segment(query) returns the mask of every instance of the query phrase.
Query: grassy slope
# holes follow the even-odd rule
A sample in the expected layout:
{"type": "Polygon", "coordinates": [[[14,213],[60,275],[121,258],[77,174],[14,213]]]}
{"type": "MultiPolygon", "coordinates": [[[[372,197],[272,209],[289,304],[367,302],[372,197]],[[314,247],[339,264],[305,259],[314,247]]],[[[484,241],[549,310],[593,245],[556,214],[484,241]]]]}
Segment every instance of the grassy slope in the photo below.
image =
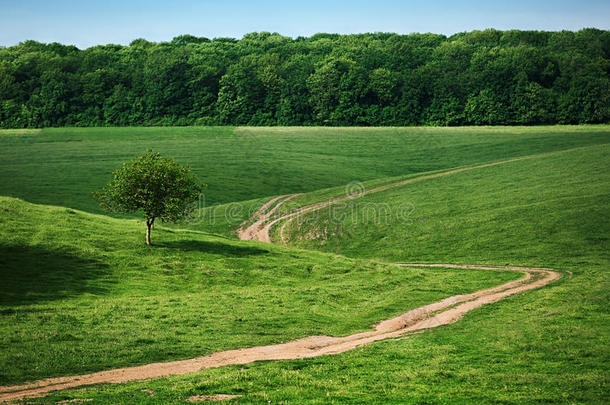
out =
{"type": "Polygon", "coordinates": [[[305,336],[322,334],[341,335],[367,329],[378,321],[453,294],[477,290],[519,276],[515,274],[481,272],[409,271],[395,267],[313,252],[298,251],[252,242],[238,242],[194,232],[155,228],[152,240],[158,245],[148,249],[143,243],[143,225],[135,221],[114,219],[64,208],[35,205],[0,196],[0,385],[45,377],[74,374],[134,364],[193,357],[225,349],[282,342],[305,336]]]}
{"type": "Polygon", "coordinates": [[[574,273],[549,287],[519,295],[473,311],[458,323],[402,340],[387,341],[335,356],[299,361],[265,363],[203,371],[192,375],[116,386],[97,387],[55,395],[48,400],[77,397],[94,398],[100,403],[131,402],[179,402],[195,394],[230,393],[243,395],[244,402],[260,403],[290,401],[296,403],[361,402],[392,403],[549,403],[604,403],[610,388],[610,315],[608,309],[610,298],[608,239],[610,225],[607,213],[610,206],[609,146],[604,146],[478,170],[414,184],[367,198],[376,202],[411,202],[415,207],[409,224],[350,226],[344,224],[343,234],[316,247],[364,257],[370,256],[396,261],[460,262],[551,266],[574,273]],[[141,389],[150,389],[156,394],[152,397],[141,389]]]}
{"type": "Polygon", "coordinates": [[[148,148],[152,148],[191,166],[208,186],[205,192],[208,204],[236,202],[288,193],[311,191],[347,183],[435,170],[584,145],[610,142],[610,126],[586,126],[582,127],[558,126],[557,127],[513,128],[236,128],[225,127],[133,128],[53,128],[36,131],[0,130],[0,194],[22,198],[30,202],[65,206],[92,212],[100,212],[90,193],[109,181],[111,171],[126,160],[143,153],[148,148]]]}
{"type": "MultiPolygon", "coordinates": [[[[323,210],[290,225],[286,228],[295,237],[294,243],[299,246],[338,253],[353,257],[365,257],[391,261],[438,260],[440,254],[449,259],[459,262],[472,257],[474,251],[488,252],[496,250],[502,251],[502,262],[534,264],[550,252],[556,259],[565,257],[573,260],[601,253],[608,247],[607,233],[610,229],[610,222],[604,213],[610,206],[610,144],[570,151],[473,170],[418,182],[351,201],[335,209],[331,218],[329,210],[323,210]],[[319,234],[328,235],[315,239],[310,236],[319,234]]],[[[479,259],[486,261],[487,252],[479,259]]]]}
{"type": "MultiPolygon", "coordinates": [[[[97,387],[57,394],[43,401],[76,397],[95,398],[99,403],[180,402],[191,395],[221,392],[243,394],[247,402],[290,401],[297,403],[358,402],[603,402],[610,387],[608,283],[608,150],[607,146],[416,183],[375,197],[382,202],[408,202],[415,207],[408,227],[346,226],[341,230],[368,241],[358,246],[341,237],[311,246],[356,256],[400,260],[525,264],[553,266],[574,272],[573,277],[546,288],[517,296],[470,313],[458,323],[404,340],[383,342],[340,355],[300,361],[263,363],[205,371],[187,376],[137,383],[97,387]],[[143,388],[155,390],[153,398],[143,388]]],[[[20,335],[11,329],[0,340],[7,362],[27,361],[45,366],[2,376],[7,381],[20,381],[28,373],[35,375],[57,374],[171,356],[181,357],[214,348],[214,339],[231,344],[264,339],[252,336],[253,323],[240,329],[241,321],[229,318],[220,329],[189,333],[194,325],[201,325],[201,310],[209,317],[221,316],[226,307],[217,303],[219,295],[197,307],[185,294],[196,294],[187,287],[200,277],[195,264],[200,254],[171,254],[176,245],[165,246],[157,258],[139,247],[140,229],[131,223],[105,219],[99,245],[105,245],[120,233],[133,239],[133,244],[117,243],[110,253],[73,246],[74,224],[66,223],[67,240],[33,218],[22,227],[55,237],[46,243],[32,237],[16,242],[16,218],[10,228],[0,221],[8,246],[43,246],[42,263],[54,252],[67,252],[63,268],[80,268],[93,259],[91,267],[109,272],[110,276],[96,277],[66,292],[56,291],[66,280],[51,282],[53,298],[38,299],[32,304],[19,303],[17,297],[2,306],[2,331],[13,325],[28,331],[20,335]],[[100,331],[108,336],[88,347],[95,335],[86,331],[81,313],[100,322],[92,308],[109,303],[107,314],[120,314],[121,319],[102,317],[100,331]],[[115,352],[111,322],[138,325],[133,335],[121,336],[115,352]],[[54,342],[53,337],[64,332],[65,323],[75,324],[82,340],[54,342]],[[174,259],[187,269],[182,287],[171,289],[177,277],[174,270],[162,272],[174,259]],[[152,351],[140,343],[156,328],[171,330],[155,335],[152,351]],[[193,325],[173,322],[182,313],[193,325]],[[233,330],[244,330],[245,337],[234,339],[233,330]],[[131,272],[131,260],[139,262],[139,271],[131,272]],[[66,364],[52,364],[57,359],[67,358],[66,364]],[[31,340],[26,334],[43,330],[31,340]]],[[[357,153],[344,160],[333,157],[331,166],[318,151],[330,148],[326,129],[283,130],[271,137],[262,133],[250,137],[258,147],[263,142],[267,148],[260,156],[273,154],[279,158],[271,164],[284,176],[302,176],[308,186],[290,185],[264,185],[257,179],[240,188],[240,193],[258,185],[268,196],[386,175],[400,175],[582,145],[608,143],[608,127],[558,128],[430,129],[448,144],[440,148],[423,147],[421,152],[391,144],[416,142],[407,135],[389,139],[391,147],[381,152],[380,141],[391,137],[363,131],[360,136],[337,130],[336,154],[357,153]],[[310,148],[309,160],[281,159],[292,135],[301,150],[310,148]],[[307,178],[307,172],[327,168],[332,175],[335,166],[337,177],[324,182],[325,174],[307,178]],[[343,163],[352,161],[361,165],[353,169],[343,163]],[[361,171],[370,177],[355,177],[361,171]]],[[[272,291],[280,297],[271,303],[263,302],[263,310],[275,311],[295,299],[294,308],[307,304],[306,311],[291,315],[298,324],[310,322],[309,332],[365,328],[385,311],[392,312],[389,298],[380,304],[381,295],[369,296],[367,285],[357,289],[369,273],[352,274],[352,279],[328,286],[336,277],[316,280],[319,289],[308,299],[322,297],[317,306],[297,297],[312,282],[303,276],[286,278],[296,285],[289,293],[272,291]],[[344,313],[337,316],[319,313],[337,300],[338,309],[353,304],[374,306],[375,317],[366,311],[351,327],[344,313]]],[[[263,268],[269,256],[274,257],[272,285],[293,273],[283,268],[286,255],[297,255],[301,274],[312,265],[321,271],[352,267],[348,259],[264,246],[271,253],[234,257],[224,254],[206,257],[205,265],[221,267],[211,285],[233,280],[237,269],[256,259],[263,268]]],[[[64,195],[46,191],[58,178],[21,162],[14,171],[4,161],[1,171],[14,184],[2,185],[5,193],[10,187],[34,197],[70,201],[70,192],[85,201],[87,196],[65,181],[64,195]]],[[[272,319],[271,340],[290,330],[294,322],[281,323],[285,312],[272,319]]],[[[261,319],[260,309],[233,297],[229,305],[261,319]]],[[[219,241],[221,252],[234,242],[189,232],[188,240],[219,241]]],[[[31,150],[23,145],[0,150],[13,161],[31,150]]],[[[162,231],[157,240],[178,242],[187,236],[179,232],[162,231]]],[[[380,283],[387,277],[381,267],[361,262],[380,283]]],[[[343,187],[317,192],[321,195],[341,194],[343,187]]],[[[100,130],[99,149],[114,147],[100,144],[110,130],[100,130]]],[[[413,292],[402,290],[386,294],[403,297],[413,292]]],[[[447,274],[443,287],[451,288],[453,276],[447,274]]],[[[67,146],[58,144],[53,153],[61,154],[67,146]]],[[[14,268],[22,258],[12,251],[14,268]]],[[[261,250],[262,244],[237,244],[261,250]]],[[[444,272],[423,273],[434,279],[444,272]]],[[[461,273],[462,283],[474,276],[461,273]]],[[[308,194],[302,201],[318,198],[308,194]]],[[[255,180],[262,172],[251,172],[255,180]]],[[[176,149],[169,140],[164,146],[176,149]]]]}

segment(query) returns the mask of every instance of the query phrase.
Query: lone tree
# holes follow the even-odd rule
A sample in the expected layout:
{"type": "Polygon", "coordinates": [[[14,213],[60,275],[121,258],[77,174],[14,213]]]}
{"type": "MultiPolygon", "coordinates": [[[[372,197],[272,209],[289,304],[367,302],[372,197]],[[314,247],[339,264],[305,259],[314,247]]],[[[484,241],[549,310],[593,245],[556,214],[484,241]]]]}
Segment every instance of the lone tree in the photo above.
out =
{"type": "Polygon", "coordinates": [[[189,167],[182,167],[172,159],[164,158],[148,149],[146,154],[126,163],[120,168],[113,172],[114,179],[99,192],[94,193],[103,208],[108,212],[128,213],[143,212],[147,227],[146,232],[146,244],[151,245],[150,233],[156,218],[166,222],[176,222],[188,215],[194,208],[192,203],[197,199],[201,192],[203,187],[191,172],[189,167]]]}

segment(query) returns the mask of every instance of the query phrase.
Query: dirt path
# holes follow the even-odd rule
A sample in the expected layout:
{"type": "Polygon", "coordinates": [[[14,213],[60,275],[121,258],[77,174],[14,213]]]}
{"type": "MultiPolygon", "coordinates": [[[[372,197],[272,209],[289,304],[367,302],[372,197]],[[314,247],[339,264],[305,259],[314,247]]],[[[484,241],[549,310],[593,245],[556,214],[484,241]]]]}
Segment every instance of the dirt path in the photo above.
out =
{"type": "Polygon", "coordinates": [[[541,287],[559,279],[561,274],[551,269],[491,266],[444,264],[398,264],[404,267],[436,267],[487,270],[518,271],[524,273],[524,277],[495,287],[468,294],[453,296],[434,303],[411,310],[399,316],[383,321],[376,325],[372,331],[363,332],[343,337],[313,336],[282,344],[255,347],[218,352],[206,356],[185,360],[151,364],[105,371],[85,375],[45,379],[24,385],[0,387],[0,401],[4,401],[43,396],[53,391],[101,383],[119,383],[191,373],[209,368],[250,363],[255,361],[300,359],[340,353],[383,339],[403,337],[413,333],[440,326],[454,323],[471,310],[521,292],[541,287]]]}
{"type": "Polygon", "coordinates": [[[264,204],[247,222],[253,222],[248,226],[244,223],[238,230],[238,235],[241,240],[258,240],[270,243],[269,230],[266,225],[275,214],[280,207],[286,202],[301,195],[302,194],[293,194],[276,197],[264,204]],[[277,201],[277,205],[273,206],[274,205],[277,201]]]}

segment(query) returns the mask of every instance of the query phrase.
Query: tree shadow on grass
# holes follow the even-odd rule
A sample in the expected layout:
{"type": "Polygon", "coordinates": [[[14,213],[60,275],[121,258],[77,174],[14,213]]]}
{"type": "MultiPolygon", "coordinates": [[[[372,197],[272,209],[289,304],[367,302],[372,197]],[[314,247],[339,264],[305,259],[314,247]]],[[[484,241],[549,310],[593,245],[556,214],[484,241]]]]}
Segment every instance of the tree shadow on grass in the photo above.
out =
{"type": "Polygon", "coordinates": [[[72,297],[83,293],[102,294],[107,290],[102,283],[95,281],[109,274],[108,266],[95,260],[81,257],[64,251],[50,250],[44,248],[27,246],[9,246],[0,244],[0,305],[26,305],[72,297]]]}
{"type": "Polygon", "coordinates": [[[229,244],[212,242],[208,242],[192,240],[180,240],[178,241],[166,241],[155,244],[156,246],[165,248],[181,250],[186,252],[197,251],[204,253],[208,253],[226,256],[239,257],[266,254],[270,252],[268,250],[247,246],[240,246],[229,244]]]}

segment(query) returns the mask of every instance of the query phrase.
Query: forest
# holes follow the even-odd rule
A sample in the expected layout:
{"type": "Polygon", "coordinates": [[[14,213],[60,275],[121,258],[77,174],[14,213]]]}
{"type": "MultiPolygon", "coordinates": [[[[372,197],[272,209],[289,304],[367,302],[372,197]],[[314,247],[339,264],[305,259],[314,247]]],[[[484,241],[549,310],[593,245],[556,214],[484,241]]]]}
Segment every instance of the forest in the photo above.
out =
{"type": "Polygon", "coordinates": [[[453,35],[372,33],[351,35],[325,34],[294,38],[266,32],[246,34],[242,39],[222,38],[211,39],[184,34],[161,44],[137,38],[128,45],[101,45],[82,50],[74,46],[28,41],[0,49],[0,128],[30,128],[64,126],[250,125],[255,126],[415,126],[578,124],[610,122],[610,31],[586,29],[577,32],[501,31],[491,29],[453,35]]]}

